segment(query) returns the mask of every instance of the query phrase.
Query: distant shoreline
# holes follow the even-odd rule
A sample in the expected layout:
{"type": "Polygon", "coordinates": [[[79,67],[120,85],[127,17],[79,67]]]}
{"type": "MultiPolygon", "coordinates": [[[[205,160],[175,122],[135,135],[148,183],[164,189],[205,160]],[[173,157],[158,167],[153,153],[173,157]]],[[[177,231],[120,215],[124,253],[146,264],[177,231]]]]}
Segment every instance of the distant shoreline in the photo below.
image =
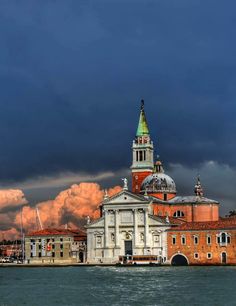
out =
{"type": "Polygon", "coordinates": [[[117,264],[101,264],[103,263],[97,264],[78,263],[70,264],[11,264],[7,263],[5,264],[0,264],[0,268],[16,268],[14,267],[21,268],[35,268],[46,267],[50,267],[54,268],[55,267],[97,267],[128,267],[132,268],[147,267],[153,268],[172,267],[186,267],[191,266],[206,267],[212,266],[217,267],[215,266],[221,267],[236,266],[236,264],[195,264],[183,266],[161,265],[153,265],[141,264],[137,265],[129,264],[126,265],[122,264],[123,265],[117,264]]]}

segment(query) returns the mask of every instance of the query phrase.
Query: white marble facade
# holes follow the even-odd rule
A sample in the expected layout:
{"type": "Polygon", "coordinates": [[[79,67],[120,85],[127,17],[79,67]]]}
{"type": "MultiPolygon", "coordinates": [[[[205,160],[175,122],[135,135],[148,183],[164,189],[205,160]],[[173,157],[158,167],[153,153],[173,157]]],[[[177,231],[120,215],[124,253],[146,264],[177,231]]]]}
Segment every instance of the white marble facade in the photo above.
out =
{"type": "Polygon", "coordinates": [[[156,255],[163,261],[165,261],[167,257],[167,235],[166,230],[170,227],[167,221],[164,220],[152,215],[152,201],[147,197],[132,193],[125,189],[111,198],[106,199],[101,203],[102,211],[102,217],[87,225],[87,263],[114,263],[118,262],[120,254],[121,256],[129,254],[136,255],[156,255]]]}

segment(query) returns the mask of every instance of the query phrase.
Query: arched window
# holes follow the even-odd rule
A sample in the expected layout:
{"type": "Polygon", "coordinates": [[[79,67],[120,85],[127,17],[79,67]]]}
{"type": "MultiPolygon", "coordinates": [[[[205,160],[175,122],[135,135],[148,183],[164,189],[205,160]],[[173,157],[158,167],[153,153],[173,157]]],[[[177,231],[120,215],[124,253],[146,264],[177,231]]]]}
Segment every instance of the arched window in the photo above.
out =
{"type": "Polygon", "coordinates": [[[230,244],[231,239],[230,238],[230,234],[229,234],[225,232],[221,232],[221,233],[217,235],[217,240],[218,244],[220,244],[222,246],[229,244],[230,244]]]}
{"type": "Polygon", "coordinates": [[[227,253],[226,252],[222,252],[221,256],[221,260],[222,264],[226,264],[227,262],[227,253]]]}
{"type": "Polygon", "coordinates": [[[184,217],[184,215],[183,211],[178,210],[174,212],[173,217],[184,217]]]}

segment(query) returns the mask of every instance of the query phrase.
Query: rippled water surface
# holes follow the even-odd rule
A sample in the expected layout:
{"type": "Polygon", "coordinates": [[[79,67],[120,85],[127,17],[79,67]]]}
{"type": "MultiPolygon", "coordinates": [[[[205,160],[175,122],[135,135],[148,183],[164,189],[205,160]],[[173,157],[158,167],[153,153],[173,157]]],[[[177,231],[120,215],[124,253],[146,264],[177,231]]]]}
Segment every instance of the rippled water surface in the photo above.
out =
{"type": "Polygon", "coordinates": [[[217,306],[228,305],[232,305],[236,306],[236,267],[139,267],[135,268],[117,267],[68,267],[58,268],[0,268],[0,306],[16,306],[27,305],[31,306],[66,305],[168,305],[175,306],[212,305],[217,306]]]}

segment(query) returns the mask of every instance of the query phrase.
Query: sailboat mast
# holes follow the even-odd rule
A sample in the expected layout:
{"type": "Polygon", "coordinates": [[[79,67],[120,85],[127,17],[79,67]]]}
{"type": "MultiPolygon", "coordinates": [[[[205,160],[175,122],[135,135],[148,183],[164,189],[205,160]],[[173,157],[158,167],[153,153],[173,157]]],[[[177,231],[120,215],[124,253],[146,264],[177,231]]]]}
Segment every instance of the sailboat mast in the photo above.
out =
{"type": "Polygon", "coordinates": [[[21,242],[22,256],[22,260],[24,264],[25,253],[24,242],[24,238],[23,223],[23,207],[21,210],[21,242]]]}

